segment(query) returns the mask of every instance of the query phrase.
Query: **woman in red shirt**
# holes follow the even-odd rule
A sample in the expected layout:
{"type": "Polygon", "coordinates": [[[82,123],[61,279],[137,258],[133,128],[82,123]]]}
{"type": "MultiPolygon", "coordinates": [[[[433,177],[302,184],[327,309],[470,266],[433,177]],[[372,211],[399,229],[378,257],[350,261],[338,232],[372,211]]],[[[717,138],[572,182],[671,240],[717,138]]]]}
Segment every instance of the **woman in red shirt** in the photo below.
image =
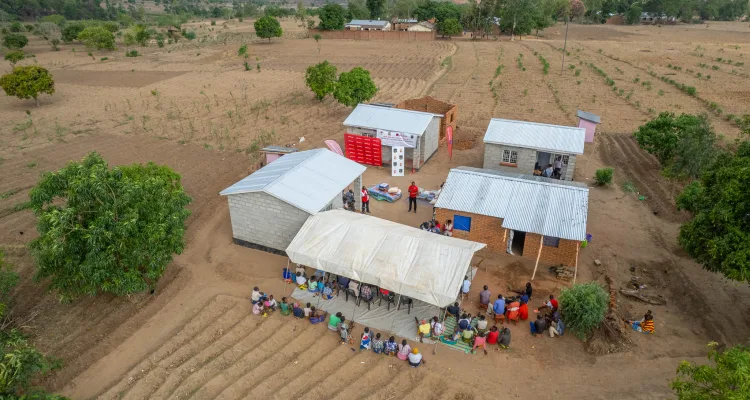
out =
{"type": "Polygon", "coordinates": [[[524,321],[528,319],[528,305],[524,302],[522,302],[520,306],[518,311],[520,319],[524,321]]]}
{"type": "Polygon", "coordinates": [[[499,332],[497,326],[493,326],[490,331],[487,335],[487,340],[485,341],[489,344],[497,344],[499,336],[499,332]]]}
{"type": "Polygon", "coordinates": [[[409,199],[408,198],[409,204],[409,208],[408,212],[411,212],[412,208],[412,204],[413,205],[415,214],[417,210],[417,205],[416,201],[419,190],[414,181],[412,181],[410,186],[408,187],[409,199]]]}
{"type": "Polygon", "coordinates": [[[361,207],[361,211],[364,215],[365,212],[370,213],[369,204],[369,194],[365,186],[362,186],[361,195],[361,199],[362,203],[361,207]]]}

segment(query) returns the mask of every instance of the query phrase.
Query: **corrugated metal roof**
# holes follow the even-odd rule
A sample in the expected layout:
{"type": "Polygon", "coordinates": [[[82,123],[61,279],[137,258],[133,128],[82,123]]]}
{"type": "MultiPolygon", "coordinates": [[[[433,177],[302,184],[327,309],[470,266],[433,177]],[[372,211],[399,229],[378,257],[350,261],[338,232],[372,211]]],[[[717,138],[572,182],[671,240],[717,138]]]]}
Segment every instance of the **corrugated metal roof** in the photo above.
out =
{"type": "Polygon", "coordinates": [[[598,124],[601,123],[600,117],[599,116],[592,113],[580,110],[577,111],[577,116],[582,119],[593,122],[598,124]]]}
{"type": "Polygon", "coordinates": [[[311,214],[316,214],[336,196],[340,196],[342,191],[367,169],[363,166],[326,149],[315,149],[286,155],[276,160],[224,190],[219,194],[226,195],[255,192],[264,192],[307,212],[311,214]]]}
{"type": "Polygon", "coordinates": [[[298,149],[293,147],[275,146],[268,146],[261,149],[260,152],[286,153],[290,153],[297,152],[300,150],[298,149]]]}
{"type": "Polygon", "coordinates": [[[390,23],[389,21],[379,20],[358,20],[354,19],[356,20],[352,20],[348,23],[345,25],[355,25],[359,26],[363,25],[376,26],[385,26],[390,23]]]}
{"type": "Polygon", "coordinates": [[[484,138],[484,143],[488,143],[535,149],[546,152],[572,154],[584,154],[585,129],[581,128],[502,119],[491,119],[484,138]]]}
{"type": "Polygon", "coordinates": [[[363,104],[359,104],[346,119],[343,124],[345,126],[359,127],[373,129],[380,129],[418,135],[422,135],[434,117],[442,117],[441,115],[416,111],[385,107],[363,104]]]}
{"type": "Polygon", "coordinates": [[[462,167],[451,170],[434,207],[495,217],[504,219],[502,225],[505,228],[566,239],[581,241],[585,239],[586,233],[588,202],[588,187],[584,184],[580,183],[478,168],[462,167]]]}

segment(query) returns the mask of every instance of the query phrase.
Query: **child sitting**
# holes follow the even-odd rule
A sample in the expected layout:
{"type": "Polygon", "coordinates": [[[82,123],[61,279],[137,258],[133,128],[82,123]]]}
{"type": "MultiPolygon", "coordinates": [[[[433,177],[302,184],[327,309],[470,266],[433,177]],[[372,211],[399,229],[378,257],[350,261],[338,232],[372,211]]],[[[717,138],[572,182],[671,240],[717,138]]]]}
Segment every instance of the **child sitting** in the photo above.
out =
{"type": "Polygon", "coordinates": [[[323,289],[323,297],[325,300],[329,300],[333,298],[333,290],[330,283],[326,283],[324,288],[323,289]]]}
{"type": "Polygon", "coordinates": [[[263,304],[260,300],[253,305],[253,309],[252,310],[253,314],[258,315],[262,313],[263,311],[263,304]]]}
{"type": "Polygon", "coordinates": [[[306,286],[307,279],[303,276],[301,272],[297,272],[296,281],[296,283],[301,290],[306,290],[307,288],[307,284],[306,286]]]}
{"type": "Polygon", "coordinates": [[[264,308],[269,312],[271,312],[275,311],[277,304],[276,300],[274,300],[273,295],[271,295],[265,300],[264,304],[264,308]]]}
{"type": "Polygon", "coordinates": [[[279,305],[280,309],[280,314],[283,316],[287,316],[291,314],[292,310],[291,306],[287,303],[287,299],[286,297],[282,297],[282,301],[279,305]]]}

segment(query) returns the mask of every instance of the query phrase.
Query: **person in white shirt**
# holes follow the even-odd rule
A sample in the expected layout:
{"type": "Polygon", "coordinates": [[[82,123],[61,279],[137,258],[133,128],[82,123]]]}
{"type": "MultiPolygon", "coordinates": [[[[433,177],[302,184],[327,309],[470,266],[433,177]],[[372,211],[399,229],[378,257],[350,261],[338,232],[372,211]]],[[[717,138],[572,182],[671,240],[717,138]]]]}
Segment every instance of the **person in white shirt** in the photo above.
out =
{"type": "Polygon", "coordinates": [[[462,291],[465,295],[469,293],[471,285],[471,281],[469,280],[468,276],[465,276],[465,281],[464,279],[463,284],[462,291]]]}
{"type": "Polygon", "coordinates": [[[452,220],[447,220],[445,225],[444,228],[443,234],[446,236],[452,236],[453,232],[453,225],[452,220]]]}
{"type": "Polygon", "coordinates": [[[358,283],[352,279],[349,283],[348,288],[349,290],[353,291],[355,298],[358,298],[360,294],[359,287],[359,283],[358,283]]]}
{"type": "Polygon", "coordinates": [[[299,272],[298,273],[297,271],[296,282],[298,286],[302,286],[306,284],[307,281],[305,277],[299,272]]]}
{"type": "Polygon", "coordinates": [[[556,177],[554,178],[560,179],[562,166],[563,165],[561,156],[559,156],[555,159],[554,164],[553,176],[556,177]]]}
{"type": "Polygon", "coordinates": [[[552,167],[552,164],[548,164],[547,168],[542,172],[542,176],[545,177],[552,178],[554,173],[554,171],[552,167]]]}
{"type": "Polygon", "coordinates": [[[251,303],[254,304],[258,303],[261,300],[262,296],[261,292],[260,292],[258,287],[254,287],[251,296],[251,303]]]}
{"type": "Polygon", "coordinates": [[[306,277],[306,270],[304,266],[299,264],[298,264],[295,271],[295,274],[297,274],[301,273],[302,275],[302,276],[306,277]]]}
{"type": "Polygon", "coordinates": [[[413,348],[411,352],[408,356],[408,361],[410,366],[414,368],[418,367],[423,363],[425,362],[422,355],[417,348],[413,348]]]}
{"type": "Polygon", "coordinates": [[[444,329],[437,316],[434,316],[431,322],[432,335],[435,337],[438,337],[443,334],[444,330],[444,329]]]}

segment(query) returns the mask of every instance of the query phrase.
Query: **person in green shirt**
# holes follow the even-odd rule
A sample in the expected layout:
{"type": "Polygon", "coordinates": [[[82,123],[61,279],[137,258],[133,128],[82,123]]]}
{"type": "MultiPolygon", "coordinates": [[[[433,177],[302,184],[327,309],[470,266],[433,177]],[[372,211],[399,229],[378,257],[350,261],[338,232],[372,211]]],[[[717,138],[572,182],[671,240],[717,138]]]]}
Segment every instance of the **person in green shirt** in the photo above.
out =
{"type": "Polygon", "coordinates": [[[289,304],[287,303],[287,299],[286,297],[282,297],[282,301],[279,306],[280,306],[280,314],[283,316],[287,316],[291,314],[291,308],[289,304]]]}
{"type": "Polygon", "coordinates": [[[329,329],[333,331],[338,331],[338,328],[342,318],[342,316],[341,312],[339,312],[334,315],[331,315],[329,319],[328,328],[329,329]]]}

